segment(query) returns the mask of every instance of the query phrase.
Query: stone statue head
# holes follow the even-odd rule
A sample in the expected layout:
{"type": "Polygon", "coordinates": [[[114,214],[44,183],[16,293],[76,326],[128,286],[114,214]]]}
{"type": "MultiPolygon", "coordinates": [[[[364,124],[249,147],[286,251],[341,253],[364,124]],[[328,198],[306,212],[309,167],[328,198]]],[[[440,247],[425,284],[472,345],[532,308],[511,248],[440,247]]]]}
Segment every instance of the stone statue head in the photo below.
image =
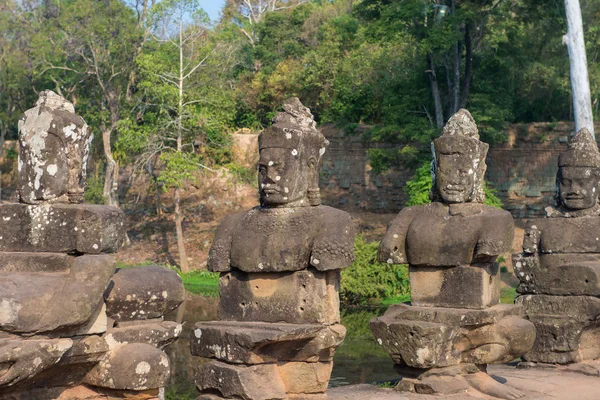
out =
{"type": "Polygon", "coordinates": [[[320,199],[318,183],[319,179],[319,171],[322,165],[323,155],[329,143],[317,129],[310,111],[296,97],[286,100],[283,106],[284,111],[277,114],[273,120],[274,124],[262,132],[258,139],[259,147],[258,180],[261,206],[268,207],[319,205],[320,199]]]}
{"type": "Polygon", "coordinates": [[[556,201],[558,207],[563,207],[569,210],[582,210],[590,208],[596,205],[598,198],[600,171],[600,154],[597,144],[592,135],[586,128],[582,128],[577,134],[570,138],[567,151],[559,155],[557,179],[557,192],[556,201]]]}
{"type": "Polygon", "coordinates": [[[91,132],[84,120],[75,113],[73,104],[55,93],[48,90],[41,92],[35,107],[26,111],[19,120],[19,158],[18,162],[19,192],[19,201],[34,205],[43,202],[82,203],[86,181],[86,167],[92,136],[91,132]]]}
{"type": "Polygon", "coordinates": [[[482,203],[485,199],[484,188],[484,176],[486,168],[485,160],[489,146],[485,143],[480,141],[477,127],[470,113],[466,109],[461,109],[448,121],[441,136],[432,142],[433,159],[432,164],[432,175],[433,183],[430,197],[432,201],[437,201],[449,204],[471,202],[478,202],[482,203]]]}

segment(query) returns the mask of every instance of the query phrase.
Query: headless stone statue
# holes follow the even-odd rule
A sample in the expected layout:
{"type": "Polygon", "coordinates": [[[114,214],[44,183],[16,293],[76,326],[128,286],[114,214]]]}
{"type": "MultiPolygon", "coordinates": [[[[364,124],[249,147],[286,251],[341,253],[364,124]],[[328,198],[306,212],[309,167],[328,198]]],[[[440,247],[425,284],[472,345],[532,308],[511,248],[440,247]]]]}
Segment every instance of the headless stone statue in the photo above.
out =
{"type": "Polygon", "coordinates": [[[470,386],[487,394],[500,398],[512,399],[521,397],[522,393],[495,381],[484,372],[486,364],[509,362],[531,349],[535,335],[534,325],[520,317],[521,306],[499,304],[499,279],[497,257],[511,248],[514,228],[510,213],[483,204],[485,163],[488,145],[480,141],[476,124],[467,110],[461,110],[448,121],[441,137],[432,142],[433,154],[431,204],[404,208],[390,224],[380,245],[378,259],[391,264],[408,263],[411,288],[411,305],[400,304],[390,307],[384,316],[371,321],[371,330],[396,363],[397,370],[405,377],[399,387],[404,390],[414,390],[423,386],[436,387],[436,380],[453,377],[456,388],[464,390],[470,386]]]}
{"type": "Polygon", "coordinates": [[[221,272],[219,314],[221,321],[197,323],[191,338],[192,354],[215,360],[202,366],[197,382],[202,399],[230,398],[259,399],[322,399],[331,374],[333,353],[345,338],[345,328],[340,324],[339,301],[339,270],[352,264],[354,234],[350,215],[339,210],[320,205],[318,182],[319,172],[328,142],[316,128],[311,113],[296,97],[284,102],[284,110],[274,118],[274,124],[260,134],[258,175],[260,206],[248,211],[228,217],[219,227],[209,254],[208,270],[221,272]]]}
{"type": "Polygon", "coordinates": [[[160,388],[165,386],[169,377],[169,361],[162,348],[177,338],[182,325],[162,320],[163,315],[177,307],[183,300],[184,289],[180,279],[174,272],[155,266],[115,271],[116,261],[112,254],[122,248],[125,236],[124,215],[119,209],[107,206],[80,204],[83,200],[85,184],[85,169],[91,134],[83,119],[75,114],[73,105],[51,91],[44,91],[33,109],[26,111],[19,123],[19,203],[0,203],[0,332],[0,399],[92,399],[109,392],[113,398],[147,398],[157,395],[160,388]]]}
{"type": "Polygon", "coordinates": [[[522,357],[527,361],[556,364],[587,363],[600,374],[600,362],[592,363],[600,358],[600,256],[600,208],[598,201],[600,174],[600,155],[597,144],[589,131],[583,129],[570,139],[567,151],[560,155],[558,162],[557,189],[554,206],[547,208],[547,218],[530,220],[526,227],[522,253],[514,256],[515,271],[520,281],[517,303],[523,305],[526,317],[536,325],[537,337],[533,349],[522,357]]]}

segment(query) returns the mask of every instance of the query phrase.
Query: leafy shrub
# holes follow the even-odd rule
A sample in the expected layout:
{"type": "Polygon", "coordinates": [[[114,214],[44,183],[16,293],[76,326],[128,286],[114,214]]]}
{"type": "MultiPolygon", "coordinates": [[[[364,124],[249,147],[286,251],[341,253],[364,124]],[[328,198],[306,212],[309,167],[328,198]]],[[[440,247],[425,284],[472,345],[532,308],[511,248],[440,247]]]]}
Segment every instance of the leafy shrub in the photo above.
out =
{"type": "Polygon", "coordinates": [[[367,242],[362,235],[358,235],[355,240],[355,250],[356,260],[350,267],[342,271],[340,293],[342,301],[347,304],[358,304],[380,299],[402,295],[409,293],[408,274],[408,269],[406,265],[393,265],[382,263],[377,261],[377,253],[379,242],[367,242]]]}
{"type": "MultiPolygon", "coordinates": [[[[431,170],[431,166],[430,162],[426,162],[418,168],[413,178],[406,183],[405,192],[408,197],[407,206],[426,204],[430,203],[429,195],[432,185],[431,170]]],[[[494,188],[488,186],[487,180],[484,189],[486,198],[484,203],[487,205],[502,209],[503,205],[500,199],[496,196],[496,192],[494,188]]]]}
{"type": "MultiPolygon", "coordinates": [[[[104,185],[104,178],[103,174],[97,173],[95,175],[88,177],[87,182],[87,187],[85,191],[84,197],[86,203],[97,204],[105,204],[105,200],[103,195],[104,185]]],[[[98,171],[100,170],[102,166],[98,167],[98,171]]]]}

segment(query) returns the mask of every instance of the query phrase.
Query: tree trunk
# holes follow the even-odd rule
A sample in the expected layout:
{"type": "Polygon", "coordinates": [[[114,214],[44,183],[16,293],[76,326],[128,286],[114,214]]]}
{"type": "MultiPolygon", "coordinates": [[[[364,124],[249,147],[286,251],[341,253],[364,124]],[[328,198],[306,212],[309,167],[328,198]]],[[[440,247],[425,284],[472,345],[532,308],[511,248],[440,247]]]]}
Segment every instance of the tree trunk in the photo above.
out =
{"type": "Polygon", "coordinates": [[[567,27],[567,33],[563,38],[563,43],[567,45],[570,63],[570,74],[572,90],[573,106],[576,133],[583,128],[587,128],[594,136],[594,129],[592,108],[587,66],[587,60],[582,20],[580,4],[579,0],[565,0],[565,5],[568,29],[567,27]]]}
{"type": "Polygon", "coordinates": [[[180,202],[180,188],[176,188],[174,197],[175,203],[175,213],[176,231],[178,251],[179,255],[181,272],[186,273],[190,271],[188,262],[184,243],[184,239],[182,227],[182,222],[183,218],[181,213],[180,202]]]}
{"type": "MultiPolygon", "coordinates": [[[[182,124],[183,108],[183,88],[184,78],[183,74],[184,70],[183,59],[183,26],[180,21],[179,30],[179,55],[180,59],[179,70],[179,97],[177,121],[177,127],[178,131],[177,140],[177,152],[183,152],[183,128],[182,124]]],[[[180,207],[180,188],[177,187],[174,194],[177,243],[180,261],[180,268],[183,273],[189,272],[189,266],[185,249],[184,239],[182,227],[182,217],[180,207]]]]}
{"type": "Polygon", "coordinates": [[[465,108],[467,104],[469,95],[472,76],[472,66],[473,48],[471,34],[471,27],[469,22],[465,26],[464,42],[466,55],[465,62],[464,85],[463,91],[461,97],[460,104],[459,108],[465,108]]]}
{"type": "Polygon", "coordinates": [[[103,129],[102,133],[104,152],[106,160],[106,168],[103,193],[106,204],[117,207],[119,206],[117,196],[115,195],[116,191],[116,184],[118,184],[117,178],[118,180],[117,172],[118,164],[114,159],[112,153],[110,141],[111,141],[111,129],[103,129]]]}
{"type": "MultiPolygon", "coordinates": [[[[461,47],[460,41],[456,41],[454,45],[453,54],[454,52],[453,63],[453,69],[454,75],[452,88],[452,92],[451,109],[449,115],[450,118],[453,115],[458,111],[460,103],[460,69],[461,47]]],[[[456,9],[455,0],[452,0],[451,5],[451,11],[453,16],[457,15],[456,14],[456,9]]],[[[453,24],[453,29],[456,30],[457,29],[455,21],[453,24]]]]}
{"type": "Polygon", "coordinates": [[[432,94],[434,101],[436,124],[439,129],[443,128],[444,123],[443,110],[441,98],[438,85],[437,78],[435,70],[435,66],[432,55],[429,53],[427,55],[429,81],[430,80],[432,94]]]}

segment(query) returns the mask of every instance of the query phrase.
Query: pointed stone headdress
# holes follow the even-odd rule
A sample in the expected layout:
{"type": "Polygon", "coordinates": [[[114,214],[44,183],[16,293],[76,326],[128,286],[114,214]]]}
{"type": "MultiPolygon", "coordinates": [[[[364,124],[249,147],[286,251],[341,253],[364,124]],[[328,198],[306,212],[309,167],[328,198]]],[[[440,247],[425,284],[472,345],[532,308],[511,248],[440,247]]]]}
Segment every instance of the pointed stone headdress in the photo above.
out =
{"type": "Polygon", "coordinates": [[[329,142],[320,131],[316,128],[316,124],[309,108],[305,107],[296,96],[284,101],[283,107],[284,111],[277,114],[273,119],[274,124],[260,133],[258,139],[259,151],[268,148],[277,148],[286,149],[290,151],[292,155],[297,156],[302,160],[308,161],[313,156],[316,163],[316,172],[311,179],[308,196],[311,204],[314,205],[320,204],[319,189],[319,172],[322,166],[324,154],[329,142]]]}
{"type": "Polygon", "coordinates": [[[582,128],[578,133],[570,138],[567,151],[566,151],[559,156],[558,167],[579,167],[600,168],[600,153],[598,146],[591,133],[588,129],[582,128]]]}
{"type": "Polygon", "coordinates": [[[432,176],[433,184],[430,198],[434,201],[438,201],[441,199],[435,185],[437,162],[440,154],[458,154],[469,159],[472,166],[475,182],[471,196],[472,201],[481,203],[485,200],[484,185],[484,177],[486,169],[485,159],[489,148],[487,143],[481,142],[477,126],[472,116],[469,111],[465,109],[461,109],[449,119],[444,128],[441,136],[432,142],[432,151],[433,155],[432,166],[432,176]]]}

